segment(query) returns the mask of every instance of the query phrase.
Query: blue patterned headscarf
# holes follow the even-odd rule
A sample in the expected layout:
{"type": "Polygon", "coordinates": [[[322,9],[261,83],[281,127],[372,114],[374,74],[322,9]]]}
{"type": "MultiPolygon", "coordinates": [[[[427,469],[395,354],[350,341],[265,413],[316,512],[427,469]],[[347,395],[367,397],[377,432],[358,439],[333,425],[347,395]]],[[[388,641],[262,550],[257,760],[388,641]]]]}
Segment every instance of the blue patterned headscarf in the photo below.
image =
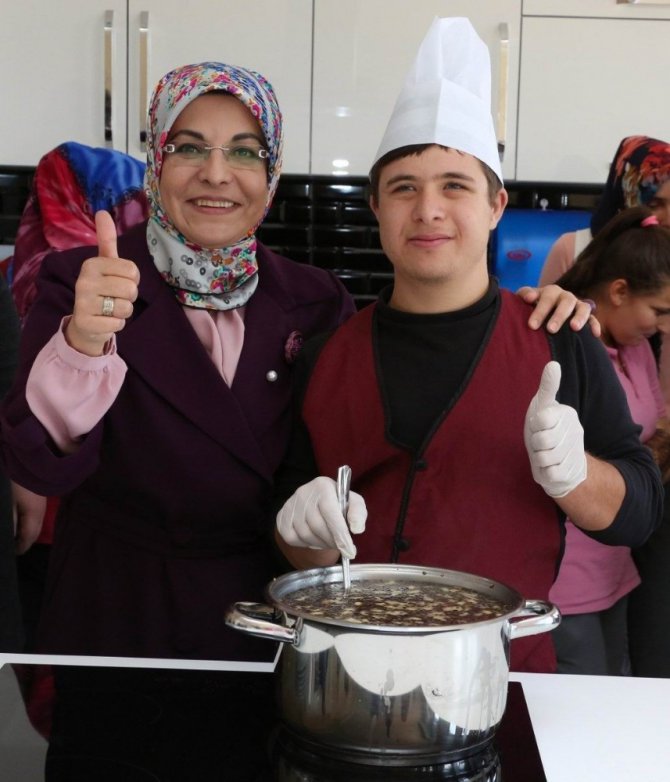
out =
{"type": "Polygon", "coordinates": [[[166,74],[157,85],[150,102],[145,181],[150,217],[147,232],[148,246],[156,265],[166,282],[174,288],[178,300],[185,305],[216,310],[230,309],[244,305],[257,286],[256,241],[255,232],[269,210],[278,184],[281,168],[283,144],[282,116],[272,87],[261,74],[244,68],[215,62],[206,62],[178,68],[166,74]],[[247,107],[259,124],[268,148],[268,194],[264,214],[256,225],[250,226],[245,236],[233,245],[213,250],[202,247],[190,241],[177,230],[162,206],[159,185],[164,155],[163,149],[175,120],[188,104],[200,96],[211,91],[225,92],[234,96],[247,107]]]}

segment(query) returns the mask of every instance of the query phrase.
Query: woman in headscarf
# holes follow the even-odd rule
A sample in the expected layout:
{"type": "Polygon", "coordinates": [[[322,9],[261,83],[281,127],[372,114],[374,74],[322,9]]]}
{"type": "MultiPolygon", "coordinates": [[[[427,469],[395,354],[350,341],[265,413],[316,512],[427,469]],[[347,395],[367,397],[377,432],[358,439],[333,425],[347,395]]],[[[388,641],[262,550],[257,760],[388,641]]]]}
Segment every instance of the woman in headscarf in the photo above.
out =
{"type": "Polygon", "coordinates": [[[605,187],[598,204],[592,216],[590,226],[592,235],[596,235],[612,217],[625,208],[640,206],[646,206],[651,209],[661,225],[670,226],[670,143],[645,136],[631,136],[623,138],[613,160],[605,187]]]}
{"type": "Polygon", "coordinates": [[[97,214],[97,245],[46,257],[40,272],[38,294],[25,325],[18,376],[1,413],[4,455],[13,479],[38,494],[62,496],[38,641],[39,650],[53,653],[227,659],[267,656],[268,645],[224,628],[223,613],[233,600],[259,599],[273,572],[268,514],[274,472],[285,451],[290,424],[291,362],[302,338],[334,327],[354,311],[352,300],[334,274],[282,258],[257,242],[254,233],[270,206],[281,171],[282,119],[272,87],[259,73],[216,62],[176,68],[160,81],[151,100],[146,180],[150,219],[117,238],[112,220],[105,212],[97,214]]]}
{"type": "Polygon", "coordinates": [[[575,232],[569,232],[560,236],[553,245],[544,264],[540,278],[540,285],[553,283],[572,266],[577,256],[608,221],[623,209],[638,206],[646,206],[652,210],[661,225],[670,226],[670,143],[637,134],[622,139],[613,158],[606,183],[597,205],[592,215],[589,227],[575,232]]]}
{"type": "MultiPolygon", "coordinates": [[[[538,285],[545,285],[556,282],[574,263],[579,254],[610,219],[623,209],[640,206],[647,206],[663,226],[670,227],[670,143],[641,135],[623,138],[612,161],[605,186],[587,228],[561,235],[551,248],[544,263],[538,285]]],[[[661,352],[661,340],[658,336],[652,343],[660,364],[660,378],[666,404],[670,404],[670,356],[667,348],[661,352]]]]}

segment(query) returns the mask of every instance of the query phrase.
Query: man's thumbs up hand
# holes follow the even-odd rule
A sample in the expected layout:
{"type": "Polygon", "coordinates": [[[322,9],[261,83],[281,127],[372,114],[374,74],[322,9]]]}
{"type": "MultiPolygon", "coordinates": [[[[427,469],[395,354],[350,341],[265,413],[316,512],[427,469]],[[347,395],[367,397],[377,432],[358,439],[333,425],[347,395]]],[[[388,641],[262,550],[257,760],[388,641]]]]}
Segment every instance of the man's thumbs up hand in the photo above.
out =
{"type": "Polygon", "coordinates": [[[526,415],[524,427],[524,440],[529,456],[533,476],[549,496],[556,498],[564,497],[586,479],[587,472],[583,438],[583,429],[574,408],[561,404],[556,400],[561,378],[561,368],[558,362],[552,361],[545,366],[537,392],[531,401],[526,415]]]}

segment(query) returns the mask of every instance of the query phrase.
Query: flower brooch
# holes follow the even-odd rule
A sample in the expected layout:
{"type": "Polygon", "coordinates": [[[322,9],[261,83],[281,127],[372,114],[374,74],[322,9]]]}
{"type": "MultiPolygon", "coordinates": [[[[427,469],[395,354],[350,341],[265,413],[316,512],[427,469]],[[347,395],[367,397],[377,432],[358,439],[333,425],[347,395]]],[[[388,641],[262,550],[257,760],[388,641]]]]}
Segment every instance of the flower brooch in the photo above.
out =
{"type": "Polygon", "coordinates": [[[298,331],[294,330],[289,335],[285,344],[284,351],[285,360],[289,364],[294,363],[303,345],[304,341],[303,335],[298,331]]]}

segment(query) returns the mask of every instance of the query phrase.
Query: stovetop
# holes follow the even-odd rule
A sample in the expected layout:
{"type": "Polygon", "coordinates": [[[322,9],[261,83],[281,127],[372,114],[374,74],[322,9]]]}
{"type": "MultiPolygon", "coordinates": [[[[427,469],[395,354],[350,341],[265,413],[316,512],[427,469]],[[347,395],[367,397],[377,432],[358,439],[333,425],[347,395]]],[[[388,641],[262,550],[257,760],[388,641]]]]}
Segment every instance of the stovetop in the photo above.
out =
{"type": "Polygon", "coordinates": [[[366,782],[374,780],[456,780],[460,782],[546,782],[521,684],[510,682],[506,712],[493,743],[479,754],[449,764],[417,767],[369,766],[341,761],[325,755],[286,729],[278,718],[275,707],[273,673],[22,665],[11,665],[0,669],[0,770],[0,778],[25,782],[292,782],[366,782]]]}

